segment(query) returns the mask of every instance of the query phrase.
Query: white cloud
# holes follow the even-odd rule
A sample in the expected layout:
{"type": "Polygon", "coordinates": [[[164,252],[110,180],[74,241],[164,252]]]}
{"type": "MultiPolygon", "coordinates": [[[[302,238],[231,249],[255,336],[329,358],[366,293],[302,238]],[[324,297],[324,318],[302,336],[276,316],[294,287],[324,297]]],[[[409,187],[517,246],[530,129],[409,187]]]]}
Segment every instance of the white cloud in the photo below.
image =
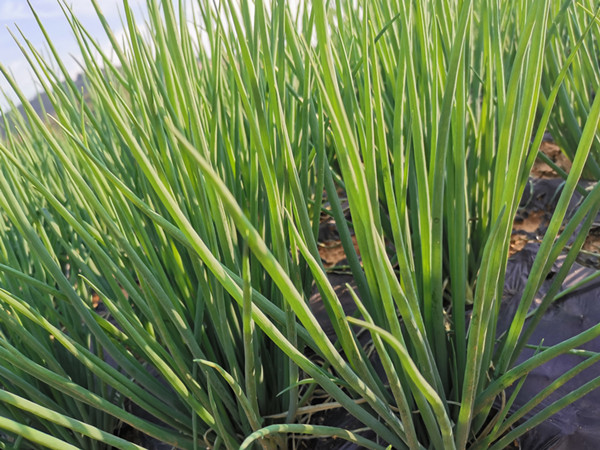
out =
{"type": "MultiPolygon", "coordinates": [[[[36,93],[40,88],[39,84],[34,79],[33,73],[25,60],[18,60],[10,63],[6,66],[12,77],[26,97],[30,97],[36,93]]],[[[3,76],[0,79],[0,88],[5,96],[6,95],[10,99],[18,104],[20,102],[9,83],[3,76]]],[[[4,99],[0,102],[0,106],[4,107],[6,103],[4,99]]]]}
{"type": "MultiPolygon", "coordinates": [[[[21,0],[0,0],[0,17],[2,22],[13,22],[21,20],[28,20],[34,18],[27,2],[21,0]]],[[[60,9],[57,10],[56,3],[51,0],[32,0],[32,5],[40,17],[41,18],[48,18],[55,17],[60,13],[60,9]]]]}
{"type": "MultiPolygon", "coordinates": [[[[7,24],[34,19],[33,13],[25,0],[0,0],[0,22],[7,24]]],[[[61,8],[58,0],[30,0],[32,6],[36,13],[42,21],[53,19],[62,18],[64,14],[61,8]]],[[[91,18],[97,15],[92,3],[90,0],[66,0],[65,3],[79,19],[91,18]]],[[[115,0],[98,0],[98,4],[103,14],[108,18],[117,19],[122,3],[115,0]]],[[[140,1],[131,2],[135,5],[140,1]]]]}

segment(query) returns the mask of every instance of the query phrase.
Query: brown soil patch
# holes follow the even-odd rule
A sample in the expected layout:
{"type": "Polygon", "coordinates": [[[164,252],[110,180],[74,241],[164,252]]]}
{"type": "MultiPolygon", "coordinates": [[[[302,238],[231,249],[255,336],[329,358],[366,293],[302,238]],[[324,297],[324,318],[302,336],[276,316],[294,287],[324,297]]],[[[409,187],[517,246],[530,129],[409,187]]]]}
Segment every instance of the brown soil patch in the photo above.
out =
{"type": "Polygon", "coordinates": [[[583,265],[600,270],[600,226],[596,226],[591,228],[589,233],[583,245],[582,250],[579,255],[577,261],[583,265]]]}
{"type": "Polygon", "coordinates": [[[548,213],[543,210],[535,210],[533,211],[523,211],[515,220],[513,224],[513,230],[510,241],[509,256],[513,255],[524,248],[527,243],[537,240],[538,235],[541,229],[548,225],[548,213]]]}
{"type": "Polygon", "coordinates": [[[583,250],[594,253],[600,254],[600,227],[593,227],[590,231],[583,246],[583,250]]]}
{"type": "Polygon", "coordinates": [[[524,231],[530,233],[536,232],[540,228],[542,224],[547,223],[546,215],[545,211],[540,210],[536,211],[532,211],[526,214],[524,214],[519,218],[515,219],[513,230],[518,231],[524,231]]]}
{"type": "MultiPolygon", "coordinates": [[[[557,145],[551,142],[546,141],[541,144],[540,149],[547,156],[560,168],[569,173],[571,166],[571,162],[563,153],[557,145]]],[[[559,177],[558,173],[552,169],[549,165],[538,158],[534,164],[531,172],[531,176],[537,178],[555,178],[559,177]]]]}
{"type": "MultiPolygon", "coordinates": [[[[343,265],[346,259],[346,255],[342,245],[341,240],[326,240],[328,241],[318,243],[318,250],[325,268],[331,268],[339,265],[343,265]]],[[[360,255],[355,235],[351,236],[355,248],[358,254],[360,255]]]]}

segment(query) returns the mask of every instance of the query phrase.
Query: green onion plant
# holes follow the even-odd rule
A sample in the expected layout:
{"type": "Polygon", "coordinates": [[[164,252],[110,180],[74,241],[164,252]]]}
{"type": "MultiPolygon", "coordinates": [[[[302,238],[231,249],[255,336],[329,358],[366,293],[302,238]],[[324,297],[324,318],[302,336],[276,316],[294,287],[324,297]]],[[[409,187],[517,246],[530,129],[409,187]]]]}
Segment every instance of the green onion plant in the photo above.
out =
{"type": "Polygon", "coordinates": [[[599,358],[593,353],[521,408],[512,407],[519,387],[531,370],[600,336],[599,324],[558,345],[543,347],[525,362],[516,363],[538,321],[556,296],[600,208],[600,187],[591,187],[572,218],[565,220],[567,208],[584,170],[594,170],[600,115],[600,96],[586,95],[582,88],[598,91],[597,61],[586,64],[600,30],[594,2],[455,0],[325,1],[148,1],[143,33],[128,1],[123,1],[124,38],[117,38],[95,0],[91,0],[112,47],[107,51],[87,32],[65,2],[59,0],[80,49],[86,86],[82,92],[73,82],[41,20],[32,10],[47,40],[50,62],[16,29],[15,37],[54,109],[52,116],[39,118],[4,65],[0,70],[24,106],[26,119],[13,112],[4,114],[5,137],[0,144],[0,399],[0,429],[13,448],[139,448],[118,431],[124,427],[178,448],[287,448],[290,436],[339,437],[368,448],[430,449],[501,448],[600,384],[600,376],[533,415],[527,414],[565,382],[593,364],[599,358]],[[572,154],[573,163],[509,329],[497,330],[513,220],[546,129],[572,154]],[[350,290],[357,313],[347,314],[319,256],[319,223],[323,214],[334,219],[356,288],[350,290]],[[324,409],[315,395],[318,388],[329,396],[327,408],[344,409],[375,436],[311,422],[312,413],[324,409]],[[534,297],[561,252],[568,254],[548,293],[533,310],[534,297]],[[336,335],[330,339],[308,303],[316,288],[336,335]],[[368,331],[376,356],[371,358],[356,334],[368,331]],[[565,113],[578,118],[566,129],[557,125],[565,113]],[[350,220],[341,206],[347,200],[350,220]]]}
{"type": "MultiPolygon", "coordinates": [[[[555,101],[556,105],[551,115],[548,127],[553,139],[570,159],[574,158],[578,143],[582,136],[582,131],[590,112],[600,79],[600,66],[598,41],[599,33],[597,7],[593,1],[579,2],[576,8],[570,7],[570,1],[555,6],[558,15],[565,18],[556,22],[550,32],[546,50],[546,58],[542,83],[543,94],[540,101],[543,106],[553,83],[562,67],[569,67],[555,101]],[[567,64],[566,59],[573,54],[573,61],[567,64]],[[581,47],[574,54],[572,52],[574,45],[581,47]]],[[[600,175],[600,136],[597,132],[592,144],[591,151],[583,173],[584,178],[597,181],[600,175]]]]}

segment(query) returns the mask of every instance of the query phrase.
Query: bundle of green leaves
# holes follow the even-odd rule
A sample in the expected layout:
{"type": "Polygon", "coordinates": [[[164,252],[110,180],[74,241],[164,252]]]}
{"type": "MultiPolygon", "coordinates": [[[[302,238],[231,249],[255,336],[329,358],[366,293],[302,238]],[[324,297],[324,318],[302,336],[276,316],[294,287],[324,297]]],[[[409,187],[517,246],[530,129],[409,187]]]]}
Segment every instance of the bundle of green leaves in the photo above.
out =
{"type": "MultiPolygon", "coordinates": [[[[594,9],[598,7],[593,1],[579,2],[577,9],[570,7],[570,2],[564,2],[557,11],[557,15],[564,19],[556,20],[549,32],[549,37],[546,46],[542,83],[542,106],[549,94],[553,84],[562,68],[568,67],[565,77],[558,93],[548,126],[554,140],[570,159],[574,158],[578,143],[582,136],[582,129],[590,113],[600,79],[600,66],[597,56],[600,51],[598,44],[600,36],[599,19],[594,9]],[[572,52],[573,42],[580,46],[576,52],[572,52]],[[567,60],[573,56],[572,62],[567,60]]],[[[600,177],[600,136],[597,132],[582,177],[597,181],[600,177]]]]}
{"type": "Polygon", "coordinates": [[[599,359],[592,354],[518,410],[511,407],[519,385],[531,370],[599,336],[600,324],[515,365],[537,322],[556,296],[600,207],[600,187],[590,189],[574,216],[565,222],[566,211],[596,140],[600,116],[600,96],[586,104],[585,123],[572,135],[573,163],[509,330],[496,338],[513,219],[565,78],[571,73],[598,89],[598,82],[576,62],[599,25],[579,3],[550,1],[304,1],[292,9],[285,0],[247,2],[198,0],[191,9],[183,2],[148,0],[148,33],[140,33],[128,1],[123,1],[126,38],[119,43],[95,2],[91,0],[113,46],[108,53],[87,33],[65,3],[60,2],[83,54],[86,90],[76,88],[48,36],[51,64],[21,35],[22,48],[55,110],[51,120],[38,117],[5,67],[0,69],[25,106],[27,118],[5,114],[6,137],[0,145],[0,386],[0,427],[12,449],[42,445],[52,448],[140,448],[118,431],[126,424],[140,433],[179,448],[285,447],[289,434],[342,438],[369,448],[500,448],[600,384],[600,376],[520,424],[516,422],[560,386],[599,359]],[[356,288],[351,291],[358,312],[348,317],[319,256],[318,231],[322,213],[334,219],[356,288]],[[377,436],[370,439],[350,430],[310,423],[313,412],[343,408],[377,436]],[[562,251],[568,256],[544,300],[530,312],[536,292],[562,251]],[[331,341],[308,304],[315,285],[336,334],[331,341]],[[386,376],[379,376],[356,334],[366,328],[386,376]],[[576,22],[578,32],[567,34],[570,43],[560,47],[555,34],[576,22]],[[316,389],[325,391],[332,401],[317,403],[316,389]],[[509,400],[499,402],[508,386],[518,386],[509,400]],[[346,198],[351,216],[349,221],[340,204],[346,198]]]}

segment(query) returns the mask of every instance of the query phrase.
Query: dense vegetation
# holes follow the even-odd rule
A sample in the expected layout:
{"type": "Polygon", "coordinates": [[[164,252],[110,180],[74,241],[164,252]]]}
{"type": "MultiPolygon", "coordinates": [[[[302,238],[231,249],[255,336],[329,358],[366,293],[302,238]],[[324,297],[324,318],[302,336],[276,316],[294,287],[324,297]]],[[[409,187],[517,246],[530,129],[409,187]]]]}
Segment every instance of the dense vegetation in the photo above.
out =
{"type": "MultiPolygon", "coordinates": [[[[598,179],[600,162],[599,25],[596,1],[391,0],[302,2],[293,11],[285,1],[197,1],[192,9],[170,1],[147,0],[149,33],[140,33],[127,1],[123,1],[126,39],[120,43],[106,25],[113,49],[105,53],[62,3],[84,57],[86,95],[72,82],[50,39],[48,45],[57,62],[47,62],[23,35],[19,40],[55,111],[53,119],[41,119],[26,105],[26,121],[17,114],[5,114],[7,135],[0,145],[0,425],[8,448],[140,448],[118,434],[123,425],[179,448],[285,447],[291,433],[344,438],[369,448],[501,448],[561,408],[600,385],[600,376],[523,423],[517,421],[567,380],[599,360],[594,353],[516,412],[504,389],[517,386],[531,370],[600,336],[600,324],[565,342],[539,351],[525,362],[514,365],[538,320],[556,295],[600,207],[600,186],[585,190],[577,185],[582,175],[598,179]],[[548,129],[573,162],[511,327],[498,338],[497,328],[513,220],[543,136],[548,129]],[[359,313],[348,318],[318,256],[318,231],[322,213],[334,218],[356,287],[352,292],[359,313]],[[368,440],[356,432],[310,423],[310,413],[326,408],[346,410],[377,436],[368,440]],[[335,343],[328,338],[307,303],[315,285],[335,329],[335,343]],[[543,302],[531,311],[533,298],[560,253],[569,255],[543,302]],[[355,334],[366,328],[386,376],[380,376],[355,334]],[[565,222],[566,209],[576,188],[586,196],[574,216],[565,222]],[[330,397],[324,405],[314,395],[318,388],[330,397]],[[351,220],[345,216],[341,200],[347,200],[351,220]]],[[[16,81],[2,65],[0,69],[25,104],[16,81]]]]}

